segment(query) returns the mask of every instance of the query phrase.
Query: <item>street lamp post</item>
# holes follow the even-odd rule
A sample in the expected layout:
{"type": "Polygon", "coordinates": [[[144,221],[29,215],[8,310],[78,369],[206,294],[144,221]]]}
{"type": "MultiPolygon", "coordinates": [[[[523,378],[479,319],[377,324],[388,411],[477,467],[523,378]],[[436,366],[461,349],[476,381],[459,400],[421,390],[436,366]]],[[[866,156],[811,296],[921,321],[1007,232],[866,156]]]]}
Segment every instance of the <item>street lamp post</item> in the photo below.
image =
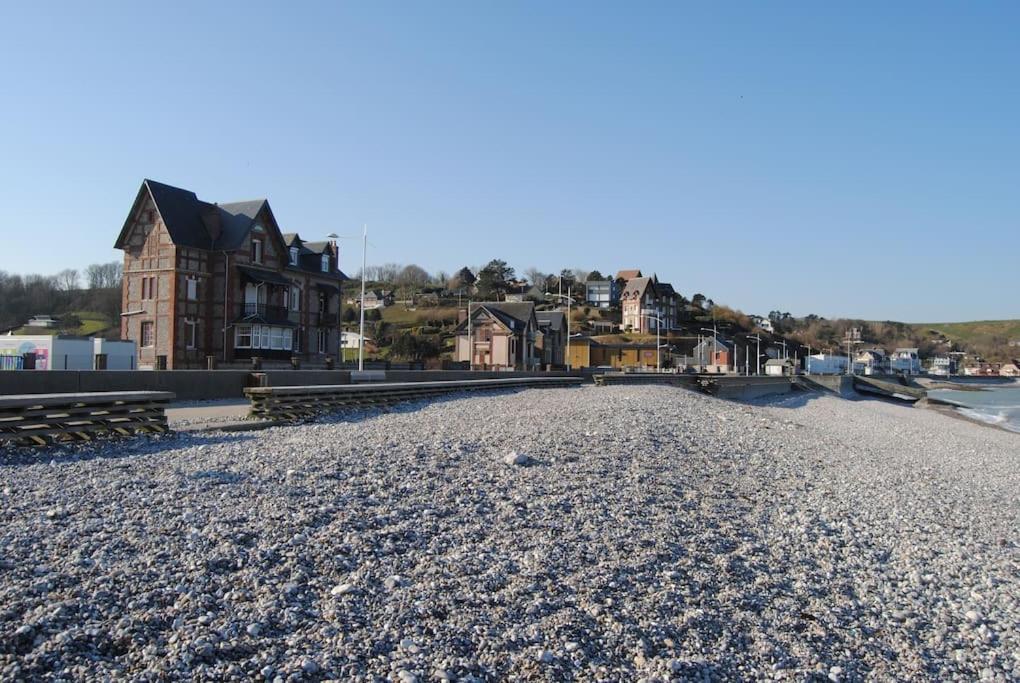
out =
{"type": "MultiPolygon", "coordinates": [[[[367,223],[363,227],[362,241],[363,243],[363,254],[361,274],[360,318],[359,329],[359,362],[358,367],[359,371],[363,371],[364,367],[365,313],[366,273],[367,269],[367,223]]],[[[356,236],[339,236],[332,232],[328,237],[332,239],[356,239],[356,236]]]]}
{"type": "Polygon", "coordinates": [[[657,373],[661,373],[661,361],[660,352],[661,348],[660,341],[660,332],[663,321],[661,318],[648,314],[638,313],[639,317],[650,319],[656,321],[656,351],[657,373]]]}

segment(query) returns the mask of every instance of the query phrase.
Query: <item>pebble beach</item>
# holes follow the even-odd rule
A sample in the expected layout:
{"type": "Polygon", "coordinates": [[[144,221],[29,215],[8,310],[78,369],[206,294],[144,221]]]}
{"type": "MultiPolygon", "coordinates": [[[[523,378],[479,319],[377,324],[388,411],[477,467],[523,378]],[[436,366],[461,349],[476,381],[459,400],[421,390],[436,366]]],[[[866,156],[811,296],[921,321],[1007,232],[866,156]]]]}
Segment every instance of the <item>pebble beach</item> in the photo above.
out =
{"type": "Polygon", "coordinates": [[[472,681],[871,680],[1019,680],[1020,665],[1020,436],[929,411],[876,401],[800,394],[747,406],[665,386],[584,387],[466,396],[327,417],[315,423],[244,433],[209,432],[103,442],[92,446],[0,453],[0,674],[2,680],[472,681]]]}

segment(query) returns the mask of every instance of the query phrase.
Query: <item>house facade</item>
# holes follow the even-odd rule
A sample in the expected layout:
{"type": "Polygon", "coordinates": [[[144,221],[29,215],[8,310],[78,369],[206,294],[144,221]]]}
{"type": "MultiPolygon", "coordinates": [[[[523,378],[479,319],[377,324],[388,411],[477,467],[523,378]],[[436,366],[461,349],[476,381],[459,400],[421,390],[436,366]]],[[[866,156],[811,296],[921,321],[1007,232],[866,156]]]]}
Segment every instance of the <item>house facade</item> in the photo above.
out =
{"type": "Polygon", "coordinates": [[[701,366],[706,372],[725,372],[731,365],[735,365],[734,360],[734,346],[731,342],[720,337],[714,337],[709,336],[702,339],[694,348],[692,353],[694,365],[701,366]]]}
{"type": "Polygon", "coordinates": [[[922,372],[920,356],[918,348],[898,348],[893,351],[889,358],[889,371],[896,374],[911,375],[918,375],[922,372]]]}
{"type": "Polygon", "coordinates": [[[1014,360],[1014,361],[1005,363],[1000,366],[1000,376],[1011,377],[1020,377],[1020,360],[1014,360]]]}
{"type": "Polygon", "coordinates": [[[282,360],[296,357],[313,361],[338,356],[340,339],[340,284],[345,277],[338,268],[338,251],[334,241],[305,242],[296,234],[283,234],[266,199],[216,205],[199,199],[193,192],[146,179],[140,187],[114,247],[124,251],[121,337],[137,342],[139,368],[179,369],[204,367],[208,355],[227,362],[255,357],[282,360]]]}
{"type": "Polygon", "coordinates": [[[882,349],[867,349],[859,351],[854,358],[854,362],[853,373],[858,374],[870,375],[877,374],[885,374],[888,370],[889,365],[886,352],[882,349]]]}
{"type": "Polygon", "coordinates": [[[565,349],[567,340],[566,315],[563,311],[541,311],[535,313],[538,326],[538,333],[536,337],[536,350],[541,364],[546,367],[564,365],[566,361],[565,349]]]}
{"type": "MultiPolygon", "coordinates": [[[[621,369],[639,369],[648,370],[657,368],[656,343],[611,343],[601,342],[587,337],[571,338],[569,358],[571,368],[576,369],[594,367],[621,369]]],[[[663,348],[660,360],[665,364],[667,356],[663,348]]]]}
{"type": "Polygon", "coordinates": [[[623,329],[644,334],[653,333],[658,329],[664,332],[677,328],[679,297],[670,284],[659,282],[655,275],[651,277],[636,277],[627,282],[620,296],[623,329]]]}
{"type": "Polygon", "coordinates": [[[933,357],[930,362],[929,373],[933,375],[942,376],[949,376],[957,374],[958,370],[958,365],[957,358],[948,354],[941,354],[933,357]]]}
{"type": "Polygon", "coordinates": [[[538,333],[538,324],[533,303],[484,302],[470,305],[470,311],[462,312],[463,317],[455,331],[455,359],[460,362],[468,362],[473,369],[492,370],[531,370],[539,368],[540,359],[536,352],[536,337],[538,333]]]}
{"type": "Polygon", "coordinates": [[[619,303],[619,291],[616,281],[607,279],[608,280],[594,280],[585,282],[585,299],[586,303],[594,307],[603,309],[608,308],[619,303]]]}

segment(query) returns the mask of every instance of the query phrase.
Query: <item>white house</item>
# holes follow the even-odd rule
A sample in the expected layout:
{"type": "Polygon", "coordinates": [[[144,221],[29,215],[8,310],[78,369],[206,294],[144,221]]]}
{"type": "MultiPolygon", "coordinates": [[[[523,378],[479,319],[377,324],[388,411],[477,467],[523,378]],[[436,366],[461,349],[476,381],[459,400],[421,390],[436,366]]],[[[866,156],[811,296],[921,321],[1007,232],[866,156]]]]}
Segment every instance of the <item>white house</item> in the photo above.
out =
{"type": "MultiPolygon", "coordinates": [[[[361,336],[358,332],[348,331],[341,331],[341,349],[359,349],[361,344],[361,336]]],[[[373,343],[371,339],[366,336],[365,341],[366,346],[370,345],[373,343]]]]}
{"type": "Polygon", "coordinates": [[[845,374],[848,366],[848,357],[844,355],[838,355],[820,353],[807,356],[804,360],[805,371],[809,374],[845,374]]]}
{"type": "Polygon", "coordinates": [[[796,367],[794,363],[791,359],[777,359],[769,359],[765,364],[765,374],[769,376],[787,376],[796,374],[796,367]]]}
{"type": "Polygon", "coordinates": [[[918,348],[896,348],[889,359],[889,368],[891,372],[896,374],[913,375],[921,374],[921,362],[918,348]]]}
{"type": "Polygon", "coordinates": [[[0,369],[71,370],[90,370],[94,369],[125,370],[138,369],[135,343],[131,341],[49,335],[13,335],[0,337],[0,369]],[[106,368],[100,367],[104,361],[106,368]]]}

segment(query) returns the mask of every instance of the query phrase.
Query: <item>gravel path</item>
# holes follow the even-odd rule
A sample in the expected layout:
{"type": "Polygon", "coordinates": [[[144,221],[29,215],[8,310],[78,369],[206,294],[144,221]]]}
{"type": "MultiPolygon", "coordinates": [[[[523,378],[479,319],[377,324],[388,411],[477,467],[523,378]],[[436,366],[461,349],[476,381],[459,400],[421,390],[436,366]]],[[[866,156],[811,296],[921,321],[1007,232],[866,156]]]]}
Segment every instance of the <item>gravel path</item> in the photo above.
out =
{"type": "Polygon", "coordinates": [[[799,680],[1020,678],[1020,437],[925,411],[869,401],[795,397],[768,405],[743,406],[665,386],[533,390],[444,400],[310,425],[243,434],[195,434],[50,453],[51,460],[0,454],[0,678],[211,680],[680,680],[785,678],[799,680]]]}

